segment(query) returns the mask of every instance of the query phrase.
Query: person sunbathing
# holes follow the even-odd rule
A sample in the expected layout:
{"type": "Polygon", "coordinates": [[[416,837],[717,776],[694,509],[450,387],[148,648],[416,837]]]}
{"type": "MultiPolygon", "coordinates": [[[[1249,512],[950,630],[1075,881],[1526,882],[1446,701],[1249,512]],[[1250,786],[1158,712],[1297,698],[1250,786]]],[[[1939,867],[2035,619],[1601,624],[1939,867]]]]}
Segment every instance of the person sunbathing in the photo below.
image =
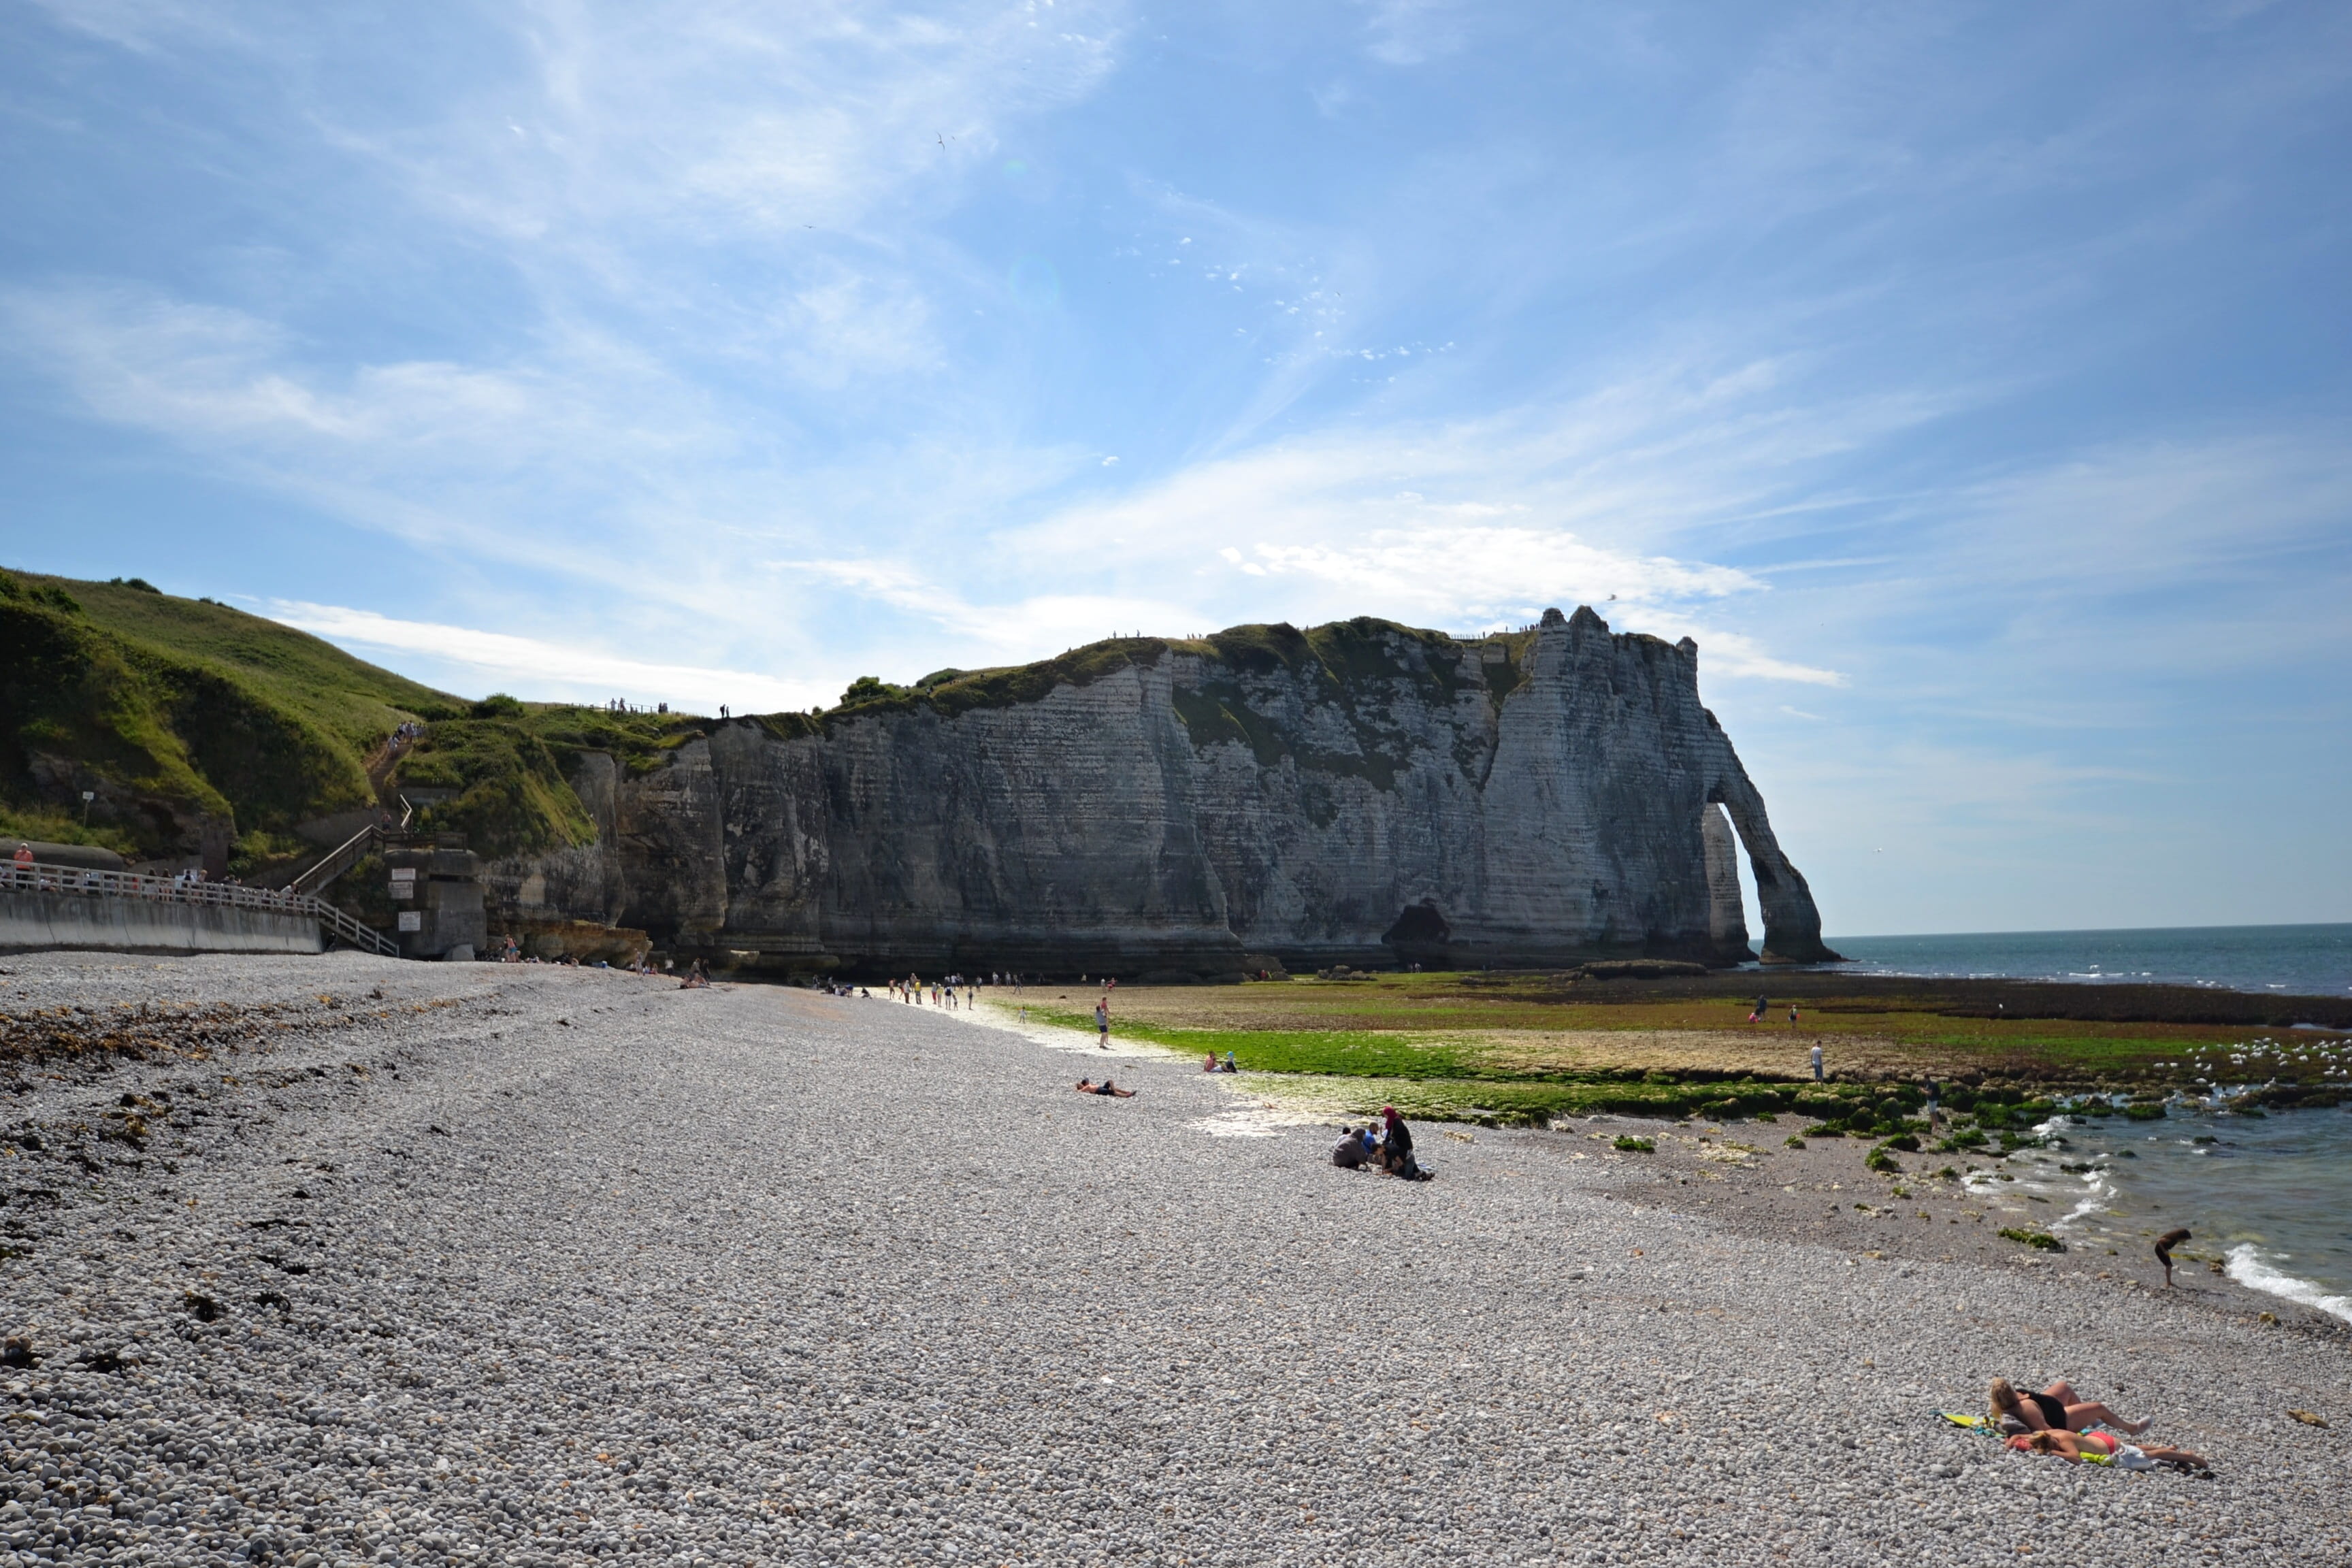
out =
{"type": "Polygon", "coordinates": [[[2130,1422],[2116,1414],[2105,1403],[2083,1401],[2064,1380],[2056,1381],[2039,1393],[2020,1393],[2004,1378],[1996,1378],[1991,1382],[1990,1396],[1990,1413],[1997,1426],[2004,1417],[2017,1419],[2031,1434],[2044,1431],[2078,1432],[2094,1425],[2105,1425],[2134,1436],[2147,1429],[2153,1421],[2130,1422]]]}
{"type": "Polygon", "coordinates": [[[2044,1430],[2010,1437],[2007,1447],[2016,1451],[2053,1455],[2078,1463],[2088,1458],[2105,1458],[2127,1469],[2149,1468],[2158,1462],[2189,1469],[2210,1470],[2210,1464],[2195,1452],[2162,1445],[2128,1445],[2110,1433],[2044,1430]]]}
{"type": "Polygon", "coordinates": [[[1098,1086],[1085,1079],[1081,1079],[1076,1086],[1076,1092],[1111,1097],[1127,1098],[1135,1097],[1137,1091],[1118,1089],[1112,1081],[1107,1079],[1098,1086]]]}

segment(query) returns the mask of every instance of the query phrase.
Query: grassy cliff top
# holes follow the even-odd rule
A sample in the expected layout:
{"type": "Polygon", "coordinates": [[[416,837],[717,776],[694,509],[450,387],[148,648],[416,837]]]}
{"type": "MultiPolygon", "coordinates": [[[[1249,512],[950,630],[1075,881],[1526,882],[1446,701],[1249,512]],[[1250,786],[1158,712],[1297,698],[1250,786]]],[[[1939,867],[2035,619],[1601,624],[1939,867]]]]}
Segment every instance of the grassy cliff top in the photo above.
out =
{"type": "MultiPolygon", "coordinates": [[[[491,856],[590,842],[594,826],[571,784],[583,753],[605,752],[634,775],[665,765],[677,747],[719,728],[714,719],[491,698],[474,703],[377,667],[310,635],[224,604],[165,595],[136,578],[100,583],[0,571],[0,834],[100,843],[138,858],[191,853],[203,823],[234,822],[238,870],[257,870],[301,853],[296,826],[408,795],[419,805],[418,827],[463,833],[491,856]],[[386,739],[409,720],[427,725],[424,738],[394,763],[383,756],[386,739]],[[83,822],[82,790],[98,795],[83,822]]],[[[1200,740],[1255,731],[1236,692],[1252,679],[1302,676],[1342,701],[1375,710],[1402,680],[1444,701],[1467,679],[1499,699],[1515,682],[1527,633],[1491,638],[1507,657],[1465,666],[1465,644],[1444,634],[1361,617],[1302,630],[1287,625],[1236,626],[1199,639],[1109,638],[1026,666],[937,671],[906,686],[864,677],[829,710],[740,719],[782,740],[820,735],[840,721],[923,710],[948,716],[1039,700],[1061,685],[1082,686],[1178,653],[1202,660],[1206,680],[1181,715],[1200,740]]]]}
{"type": "Polygon", "coordinates": [[[1449,694],[1463,679],[1459,663],[1465,649],[1490,642],[1506,649],[1507,658],[1479,679],[1512,684],[1531,633],[1501,634],[1468,644],[1447,634],[1372,617],[1360,617],[1302,629],[1285,623],[1240,625],[1200,638],[1119,637],[1087,644],[1055,658],[1024,665],[970,670],[944,668],[905,687],[866,676],[851,686],[826,719],[929,709],[946,715],[1038,700],[1061,685],[1083,687],[1132,667],[1151,667],[1171,652],[1203,660],[1213,682],[1282,673],[1304,677],[1335,693],[1385,690],[1399,679],[1427,687],[1436,695],[1449,694]]]}

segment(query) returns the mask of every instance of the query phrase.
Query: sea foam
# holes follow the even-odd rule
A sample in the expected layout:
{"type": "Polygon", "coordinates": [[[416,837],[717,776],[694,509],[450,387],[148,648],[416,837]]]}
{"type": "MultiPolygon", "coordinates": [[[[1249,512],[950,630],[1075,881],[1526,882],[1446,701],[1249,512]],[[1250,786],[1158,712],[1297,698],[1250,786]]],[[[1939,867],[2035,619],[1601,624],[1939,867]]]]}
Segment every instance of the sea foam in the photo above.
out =
{"type": "Polygon", "coordinates": [[[2242,1285],[2305,1305],[2352,1321],[2352,1295],[2331,1295],[2316,1283],[2281,1272],[2263,1260],[2252,1244],[2240,1244],[2227,1254],[2226,1275],[2242,1285]]]}

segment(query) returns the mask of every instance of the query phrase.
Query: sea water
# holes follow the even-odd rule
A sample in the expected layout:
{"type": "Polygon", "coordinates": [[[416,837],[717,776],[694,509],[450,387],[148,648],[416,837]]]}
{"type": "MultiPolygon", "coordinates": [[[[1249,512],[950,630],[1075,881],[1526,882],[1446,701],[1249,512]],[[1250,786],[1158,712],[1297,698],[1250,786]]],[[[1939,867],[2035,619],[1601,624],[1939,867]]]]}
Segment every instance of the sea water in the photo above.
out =
{"type": "MultiPolygon", "coordinates": [[[[2241,1284],[2352,1320],[2352,1109],[2294,1110],[2254,1119],[2220,1110],[2219,1100],[2258,1083],[2231,1083],[2229,1051],[2184,1051],[2217,1088],[2206,1100],[2176,1102],[2164,1121],[2062,1119],[2046,1129],[2066,1147],[2024,1151],[1969,1179],[1973,1189],[2015,1200],[2036,1223],[2077,1250],[2111,1248],[2145,1264],[2154,1237],[2178,1226],[2191,1230],[2192,1270],[2217,1261],[2241,1284]]],[[[2273,994],[2341,997],[2352,993],[2352,924],[2298,925],[1835,938],[1828,944],[1851,959],[1842,973],[2104,983],[2175,984],[2273,994]]],[[[2247,1034],[2304,1057],[2298,1068],[2352,1083],[2352,1047],[2325,1037],[2250,1026],[2247,1034]]]]}
{"type": "Polygon", "coordinates": [[[1830,938],[1827,944],[1851,960],[1838,972],[1877,974],[2180,984],[2269,994],[2339,997],[2352,994],[2352,924],[2296,925],[1830,938]]]}
{"type": "Polygon", "coordinates": [[[1967,1178],[1972,1191],[2023,1206],[2034,1224],[2078,1251],[2107,1249],[2146,1267],[2154,1238],[2178,1226],[2194,1237],[2176,1250],[2176,1269],[2202,1270],[2218,1261],[2229,1277],[2244,1285],[2352,1321],[2352,1108],[2297,1110],[2252,1119],[2205,1106],[2176,1104],[2160,1122],[2057,1117],[2043,1127],[2053,1146],[2024,1150],[1967,1178]]]}

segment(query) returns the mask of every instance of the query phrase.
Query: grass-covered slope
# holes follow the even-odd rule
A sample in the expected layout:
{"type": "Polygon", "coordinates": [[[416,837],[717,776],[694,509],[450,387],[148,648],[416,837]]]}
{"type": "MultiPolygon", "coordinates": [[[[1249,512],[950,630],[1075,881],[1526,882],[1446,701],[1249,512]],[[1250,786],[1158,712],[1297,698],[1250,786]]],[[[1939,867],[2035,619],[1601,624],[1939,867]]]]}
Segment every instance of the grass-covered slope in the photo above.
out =
{"type": "MultiPolygon", "coordinates": [[[[905,687],[866,676],[854,684],[826,719],[928,708],[949,716],[1041,700],[1059,685],[1085,686],[1133,666],[1152,666],[1171,651],[1189,653],[1208,661],[1212,688],[1231,687],[1239,677],[1286,672],[1305,676],[1327,696],[1342,700],[1360,695],[1377,700],[1388,697],[1400,679],[1420,687],[1437,704],[1450,700],[1458,679],[1452,661],[1460,647],[1448,635],[1368,616],[1301,630],[1286,624],[1238,626],[1201,638],[1119,637],[1094,643],[1034,664],[974,670],[941,669],[905,687]]],[[[1225,738],[1210,709],[1182,712],[1188,726],[1211,729],[1196,739],[1225,738]]],[[[1515,663],[1506,661],[1486,676],[1498,699],[1518,678],[1515,663]]],[[[1522,634],[1500,638],[1517,657],[1529,639],[1522,634]]]]}
{"type": "Polygon", "coordinates": [[[101,842],[137,857],[189,852],[205,823],[233,824],[249,858],[304,819],[367,804],[373,796],[363,761],[404,718],[436,719],[464,710],[459,700],[356,658],[311,636],[220,604],[167,596],[138,582],[89,583],[0,571],[0,829],[22,835],[101,842]],[[83,790],[97,794],[84,827],[83,790]]]}
{"type": "Polygon", "coordinates": [[[677,746],[711,731],[716,721],[690,715],[621,712],[562,704],[530,704],[496,695],[466,710],[463,717],[434,723],[415,749],[402,758],[392,777],[397,793],[455,791],[454,796],[423,806],[415,825],[425,831],[463,833],[476,851],[496,857],[593,842],[595,826],[571,784],[583,752],[609,753],[627,773],[642,774],[666,763],[677,746]]]}
{"type": "MultiPolygon", "coordinates": [[[[392,796],[415,789],[431,797],[414,821],[421,831],[462,831],[475,848],[492,856],[590,841],[594,829],[569,782],[582,752],[605,752],[639,774],[661,764],[678,743],[709,731],[711,721],[686,714],[617,713],[564,704],[527,704],[501,695],[473,703],[374,666],[305,632],[208,600],[169,596],[137,580],[97,583],[0,571],[0,835],[105,845],[136,858],[194,854],[205,822],[235,828],[234,869],[249,873],[300,854],[294,826],[378,801],[367,765],[403,721],[424,721],[426,734],[382,776],[392,796]],[[83,790],[97,794],[84,821],[83,790]]],[[[808,732],[814,721],[789,714],[761,721],[780,734],[808,732]]]]}

